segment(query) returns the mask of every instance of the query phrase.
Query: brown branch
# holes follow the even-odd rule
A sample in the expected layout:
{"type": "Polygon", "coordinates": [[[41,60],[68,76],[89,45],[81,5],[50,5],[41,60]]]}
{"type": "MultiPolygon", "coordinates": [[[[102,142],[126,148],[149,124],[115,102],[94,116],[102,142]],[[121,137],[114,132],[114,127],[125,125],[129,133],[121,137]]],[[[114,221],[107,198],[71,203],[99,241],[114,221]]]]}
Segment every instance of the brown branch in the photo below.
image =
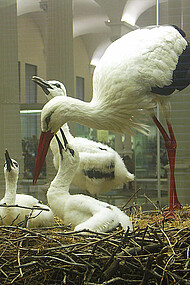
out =
{"type": "Polygon", "coordinates": [[[127,201],[121,208],[123,211],[125,209],[128,204],[134,197],[141,189],[142,188],[140,188],[136,190],[127,201]]]}
{"type": "Polygon", "coordinates": [[[0,208],[1,207],[13,208],[11,207],[21,208],[33,210],[49,211],[51,211],[49,209],[40,207],[41,206],[35,206],[31,207],[19,205],[18,204],[12,205],[7,205],[5,202],[4,204],[0,204],[0,208]]]}
{"type": "Polygon", "coordinates": [[[153,260],[154,260],[153,256],[149,256],[148,260],[147,261],[146,267],[144,271],[143,279],[141,285],[146,285],[148,284],[149,276],[150,278],[150,273],[152,266],[153,260]]]}

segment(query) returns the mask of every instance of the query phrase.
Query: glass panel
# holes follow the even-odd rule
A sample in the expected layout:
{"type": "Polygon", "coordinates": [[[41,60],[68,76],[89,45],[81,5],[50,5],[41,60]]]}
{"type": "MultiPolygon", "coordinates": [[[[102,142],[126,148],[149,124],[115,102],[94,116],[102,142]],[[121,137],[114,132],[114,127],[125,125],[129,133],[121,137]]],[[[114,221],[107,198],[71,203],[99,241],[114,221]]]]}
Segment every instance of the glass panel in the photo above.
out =
{"type": "MultiPolygon", "coordinates": [[[[135,141],[136,145],[135,144],[136,168],[136,178],[156,178],[157,176],[157,131],[156,127],[152,122],[150,125],[150,132],[149,136],[146,136],[142,134],[137,134],[136,137],[135,141]]],[[[162,178],[166,178],[167,174],[166,173],[165,167],[168,163],[167,151],[166,150],[163,138],[162,139],[162,135],[160,138],[160,160],[161,176],[162,178]]]]}
{"type": "Polygon", "coordinates": [[[136,178],[155,178],[156,176],[156,129],[154,125],[153,124],[150,128],[150,135],[146,136],[143,134],[138,133],[136,136],[135,141],[135,147],[136,167],[136,178]]]}
{"type": "Polygon", "coordinates": [[[19,102],[21,102],[21,66],[20,68],[21,64],[20,66],[20,61],[18,61],[18,81],[19,95],[19,102]]]}
{"type": "Polygon", "coordinates": [[[91,129],[82,125],[76,123],[75,125],[76,125],[75,133],[77,137],[80,137],[89,138],[91,134],[91,129]]]}
{"type": "Polygon", "coordinates": [[[37,66],[31,64],[27,64],[26,62],[25,67],[25,80],[26,98],[26,103],[37,103],[37,85],[31,80],[33,76],[37,74],[37,66]]]}
{"type": "MultiPolygon", "coordinates": [[[[155,207],[152,202],[151,204],[149,198],[153,202],[158,206],[158,198],[157,183],[157,179],[156,178],[152,179],[137,179],[136,183],[136,187],[137,191],[140,187],[140,191],[137,193],[137,197],[136,202],[140,205],[141,205],[143,210],[146,210],[155,209],[155,207]]],[[[161,178],[160,184],[161,192],[161,198],[162,204],[161,206],[168,204],[168,179],[166,178],[161,178]]]]}
{"type": "MultiPolygon", "coordinates": [[[[26,179],[32,179],[33,175],[38,145],[39,141],[37,137],[37,122],[40,118],[40,111],[25,110],[20,112],[21,114],[21,123],[22,143],[22,152],[24,159],[24,167],[23,178],[26,179]]],[[[44,163],[42,170],[40,174],[39,179],[43,179],[46,178],[46,163],[44,163]]]]}
{"type": "MultiPolygon", "coordinates": [[[[126,197],[130,193],[129,189],[139,188],[143,189],[137,195],[137,201],[145,201],[144,193],[156,202],[158,198],[159,174],[157,163],[157,158],[160,157],[160,182],[162,202],[167,203],[167,193],[169,189],[169,171],[167,154],[162,136],[160,139],[160,152],[157,157],[157,129],[150,118],[150,135],[146,136],[138,133],[128,141],[127,147],[123,136],[118,143],[118,137],[114,133],[97,131],[78,124],[73,124],[73,130],[71,127],[71,133],[76,136],[85,137],[89,139],[106,143],[113,148],[123,157],[128,169],[132,172],[136,169],[136,185],[133,183],[127,185],[127,191],[121,194],[126,197]]],[[[47,74],[48,61],[50,58],[47,53],[48,49],[44,44],[48,34],[47,19],[47,14],[42,11],[38,11],[39,16],[35,12],[26,14],[22,17],[18,16],[19,52],[19,59],[22,68],[26,61],[34,64],[26,64],[25,77],[21,75],[20,79],[21,81],[20,86],[22,97],[26,94],[26,103],[45,102],[44,96],[41,90],[37,101],[36,90],[37,86],[31,81],[31,77],[37,73],[37,68],[35,64],[38,64],[38,71],[45,79],[47,74]],[[33,22],[28,18],[32,15],[33,22]],[[32,37],[25,38],[29,33],[32,37]]],[[[176,175],[177,190],[185,202],[189,196],[188,190],[190,183],[189,167],[190,155],[190,138],[189,125],[190,121],[189,108],[190,101],[189,98],[190,88],[186,88],[185,90],[171,97],[172,112],[171,113],[171,119],[177,142],[176,175]]],[[[135,24],[140,27],[155,25],[159,20],[159,24],[175,24],[184,30],[187,34],[189,40],[189,24],[190,4],[189,0],[177,0],[159,1],[159,18],[157,18],[156,0],[154,1],[141,0],[141,1],[129,0],[125,4],[141,3],[128,10],[132,14],[128,16],[135,16],[135,22],[130,24],[135,24]]],[[[90,33],[89,35],[86,29],[79,35],[74,34],[74,74],[81,74],[75,79],[76,94],[72,95],[81,100],[90,101],[90,97],[92,86],[91,75],[89,67],[94,50],[96,55],[101,52],[98,47],[110,45],[110,29],[109,35],[105,33],[101,35],[98,30],[94,34],[90,33]],[[94,35],[96,34],[98,39],[97,44],[94,35]]],[[[30,151],[31,155],[35,153],[35,148],[33,142],[40,131],[40,114],[21,114],[22,130],[22,138],[30,151]]],[[[59,53],[53,55],[54,60],[51,67],[52,73],[56,74],[60,62],[59,53]]],[[[167,131],[167,128],[165,120],[160,111],[160,119],[167,131]]],[[[64,60],[64,65],[68,64],[69,67],[66,71],[67,76],[74,76],[70,73],[69,64],[64,60]]],[[[48,163],[47,176],[50,181],[49,168],[52,161],[48,163]]],[[[58,73],[60,78],[50,78],[61,80],[67,78],[58,73]]],[[[56,42],[57,47],[62,51],[61,42],[56,42]]],[[[112,196],[116,197],[119,192],[115,191],[112,196]]],[[[26,176],[31,177],[31,169],[26,176]]],[[[74,27],[76,30],[76,23],[74,18],[74,27]]],[[[121,29],[122,33],[126,31],[121,29]]],[[[30,105],[26,108],[30,109],[30,105]]],[[[75,8],[75,13],[78,13],[75,8]]]]}
{"type": "Polygon", "coordinates": [[[78,77],[77,75],[76,80],[76,98],[81,100],[84,101],[84,78],[82,77],[78,77]]]}

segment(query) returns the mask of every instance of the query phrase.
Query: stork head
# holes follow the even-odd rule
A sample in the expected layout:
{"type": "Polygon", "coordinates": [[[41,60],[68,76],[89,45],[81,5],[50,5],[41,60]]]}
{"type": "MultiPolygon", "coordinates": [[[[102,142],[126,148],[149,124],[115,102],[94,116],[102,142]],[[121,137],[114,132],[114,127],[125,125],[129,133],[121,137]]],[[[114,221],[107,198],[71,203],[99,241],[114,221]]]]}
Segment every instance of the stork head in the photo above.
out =
{"type": "Polygon", "coordinates": [[[52,99],[53,97],[60,96],[67,96],[66,88],[65,88],[64,84],[58,81],[53,80],[47,81],[39,77],[33,75],[32,80],[42,88],[45,93],[48,100],[52,99]]]}
{"type": "Polygon", "coordinates": [[[68,101],[70,101],[70,97],[64,96],[55,96],[57,97],[51,99],[50,101],[46,103],[42,110],[41,115],[41,134],[39,142],[38,149],[33,177],[33,183],[35,184],[37,180],[46,157],[48,151],[49,145],[53,137],[61,127],[61,126],[67,122],[67,113],[69,109],[69,106],[68,101]]]}
{"type": "Polygon", "coordinates": [[[69,177],[73,177],[79,164],[79,153],[74,148],[71,144],[69,144],[65,135],[62,129],[60,127],[60,133],[55,135],[59,148],[59,152],[60,156],[59,161],[59,172],[60,170],[63,175],[63,172],[69,172],[69,177]]]}
{"type": "Polygon", "coordinates": [[[11,159],[7,149],[5,151],[5,155],[4,172],[5,178],[14,179],[18,179],[19,171],[19,166],[17,162],[13,159],[11,159]]]}

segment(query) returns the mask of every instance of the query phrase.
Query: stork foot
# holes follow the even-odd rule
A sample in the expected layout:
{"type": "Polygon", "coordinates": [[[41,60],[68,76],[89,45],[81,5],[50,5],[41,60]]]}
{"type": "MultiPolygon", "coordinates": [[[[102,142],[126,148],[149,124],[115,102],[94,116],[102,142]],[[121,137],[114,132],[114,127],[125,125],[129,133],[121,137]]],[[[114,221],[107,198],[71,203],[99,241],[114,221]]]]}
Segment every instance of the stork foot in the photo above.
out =
{"type": "Polygon", "coordinates": [[[176,203],[175,201],[173,208],[176,209],[181,209],[182,207],[181,203],[178,201],[176,203]]]}
{"type": "Polygon", "coordinates": [[[167,210],[164,214],[164,220],[169,220],[170,219],[177,220],[177,218],[173,210],[174,209],[170,210],[171,209],[167,210]]]}

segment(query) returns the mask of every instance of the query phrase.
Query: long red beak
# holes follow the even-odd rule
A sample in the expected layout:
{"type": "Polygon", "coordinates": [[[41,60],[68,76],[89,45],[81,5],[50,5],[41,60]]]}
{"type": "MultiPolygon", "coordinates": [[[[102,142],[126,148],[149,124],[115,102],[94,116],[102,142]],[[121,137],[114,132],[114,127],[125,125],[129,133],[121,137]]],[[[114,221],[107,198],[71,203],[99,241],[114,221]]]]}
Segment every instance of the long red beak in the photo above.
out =
{"type": "Polygon", "coordinates": [[[36,184],[38,178],[44,162],[48,151],[49,145],[54,135],[54,133],[49,132],[51,131],[45,132],[42,131],[41,134],[38,147],[37,155],[36,160],[33,177],[33,184],[36,184]]]}

